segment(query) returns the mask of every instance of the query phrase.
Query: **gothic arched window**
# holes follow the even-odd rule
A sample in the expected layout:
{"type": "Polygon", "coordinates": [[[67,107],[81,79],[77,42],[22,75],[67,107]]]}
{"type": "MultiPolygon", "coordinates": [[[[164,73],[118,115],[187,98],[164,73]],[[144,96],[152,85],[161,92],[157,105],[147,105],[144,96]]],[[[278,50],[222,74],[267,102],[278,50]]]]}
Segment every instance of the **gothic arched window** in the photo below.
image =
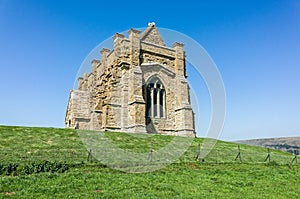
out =
{"type": "Polygon", "coordinates": [[[161,118],[165,117],[165,90],[163,85],[161,81],[156,77],[154,77],[148,82],[147,87],[147,117],[150,118],[161,118]]]}

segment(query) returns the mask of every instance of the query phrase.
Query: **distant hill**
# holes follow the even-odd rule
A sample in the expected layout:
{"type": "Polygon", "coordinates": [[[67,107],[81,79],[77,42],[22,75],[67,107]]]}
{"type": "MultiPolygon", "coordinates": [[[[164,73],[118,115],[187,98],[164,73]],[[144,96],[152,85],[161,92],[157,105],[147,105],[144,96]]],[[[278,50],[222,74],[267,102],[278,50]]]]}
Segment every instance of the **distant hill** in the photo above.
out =
{"type": "Polygon", "coordinates": [[[238,143],[246,144],[254,146],[268,147],[269,148],[285,151],[292,153],[296,150],[296,152],[299,156],[300,150],[300,137],[283,137],[281,138],[273,138],[259,139],[243,140],[235,141],[238,143]]]}

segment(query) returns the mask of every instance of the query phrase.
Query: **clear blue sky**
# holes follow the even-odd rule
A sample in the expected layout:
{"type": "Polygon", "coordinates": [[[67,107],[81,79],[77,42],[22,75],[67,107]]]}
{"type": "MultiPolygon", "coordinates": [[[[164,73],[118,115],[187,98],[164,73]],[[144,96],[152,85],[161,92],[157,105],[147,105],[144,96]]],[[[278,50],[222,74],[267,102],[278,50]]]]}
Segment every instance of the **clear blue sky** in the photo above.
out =
{"type": "Polygon", "coordinates": [[[0,88],[1,92],[0,105],[0,125],[13,125],[63,127],[69,91],[73,86],[77,71],[85,57],[93,48],[116,32],[125,31],[132,27],[140,28],[146,26],[148,22],[154,21],[158,27],[163,27],[179,31],[193,38],[203,46],[216,63],[222,76],[226,90],[227,98],[227,115],[221,139],[231,140],[264,137],[300,136],[300,0],[272,1],[265,0],[241,1],[155,1],[90,1],[0,0],[0,63],[1,71],[0,88]]]}

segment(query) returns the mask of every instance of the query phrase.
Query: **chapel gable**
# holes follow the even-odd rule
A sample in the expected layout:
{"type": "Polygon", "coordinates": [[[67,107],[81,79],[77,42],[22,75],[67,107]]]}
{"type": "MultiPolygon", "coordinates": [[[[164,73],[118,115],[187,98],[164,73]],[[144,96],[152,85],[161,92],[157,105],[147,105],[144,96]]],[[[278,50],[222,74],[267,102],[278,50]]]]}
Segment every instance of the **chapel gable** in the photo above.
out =
{"type": "Polygon", "coordinates": [[[141,41],[144,41],[150,43],[159,45],[164,46],[166,46],[163,40],[155,26],[155,23],[153,22],[148,24],[148,28],[142,33],[141,37],[141,41]]]}

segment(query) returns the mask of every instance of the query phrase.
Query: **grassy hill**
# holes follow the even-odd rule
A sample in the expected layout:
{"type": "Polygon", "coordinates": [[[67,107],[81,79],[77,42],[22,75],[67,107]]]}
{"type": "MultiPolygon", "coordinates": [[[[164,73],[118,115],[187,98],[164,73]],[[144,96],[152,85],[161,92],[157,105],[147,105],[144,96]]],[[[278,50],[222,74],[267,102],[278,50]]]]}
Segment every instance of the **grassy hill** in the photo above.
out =
{"type": "MultiPolygon", "coordinates": [[[[179,160],[156,171],[145,173],[128,173],[110,168],[98,161],[88,162],[88,151],[75,130],[65,129],[17,127],[0,126],[0,165],[16,165],[15,170],[9,173],[3,173],[0,177],[0,197],[31,198],[63,198],[70,197],[89,198],[93,197],[102,198],[213,198],[296,198],[300,197],[300,191],[296,186],[300,181],[300,167],[299,163],[290,164],[294,156],[288,153],[271,149],[271,161],[264,162],[267,152],[265,148],[244,145],[240,144],[241,160],[235,160],[238,151],[236,143],[217,141],[215,148],[205,157],[204,162],[195,159],[199,143],[203,145],[204,139],[198,138],[194,139],[188,149],[179,160]],[[24,174],[24,168],[32,168],[30,175],[24,174]]],[[[156,135],[148,137],[130,135],[123,133],[114,133],[106,132],[105,136],[112,143],[122,149],[136,153],[148,154],[152,145],[153,161],[163,147],[173,141],[177,137],[156,135]]],[[[118,159],[118,154],[112,154],[112,160],[118,159]]],[[[93,151],[97,150],[93,145],[93,151]]],[[[149,165],[154,163],[149,161],[149,165]]]]}

